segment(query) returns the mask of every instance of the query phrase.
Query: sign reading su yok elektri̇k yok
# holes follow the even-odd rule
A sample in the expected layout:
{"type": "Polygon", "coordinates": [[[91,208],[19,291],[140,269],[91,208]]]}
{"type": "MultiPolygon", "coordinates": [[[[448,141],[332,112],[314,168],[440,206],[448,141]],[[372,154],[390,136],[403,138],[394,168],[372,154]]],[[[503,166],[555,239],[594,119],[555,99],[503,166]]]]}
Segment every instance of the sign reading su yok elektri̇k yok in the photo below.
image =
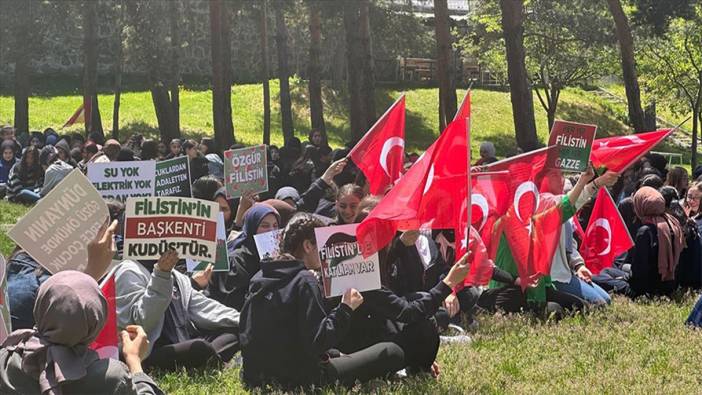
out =
{"type": "Polygon", "coordinates": [[[597,127],[597,126],[566,121],[556,120],[552,128],[549,139],[549,146],[555,146],[556,148],[550,150],[548,157],[547,167],[569,172],[581,172],[585,170],[589,163],[590,154],[597,127]]]}

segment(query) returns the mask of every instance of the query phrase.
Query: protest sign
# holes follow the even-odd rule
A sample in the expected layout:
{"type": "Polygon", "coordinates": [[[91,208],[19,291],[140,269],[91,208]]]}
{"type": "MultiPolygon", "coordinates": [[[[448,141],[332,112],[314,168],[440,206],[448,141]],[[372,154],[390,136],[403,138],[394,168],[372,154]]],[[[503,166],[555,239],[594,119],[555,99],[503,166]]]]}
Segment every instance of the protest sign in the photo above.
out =
{"type": "Polygon", "coordinates": [[[4,257],[0,255],[0,331],[0,343],[4,342],[7,337],[11,332],[11,320],[8,301],[7,284],[7,265],[4,257]]]}
{"type": "Polygon", "coordinates": [[[156,163],[155,172],[155,196],[168,196],[191,197],[191,187],[188,156],[181,156],[162,161],[156,163]]]}
{"type": "Polygon", "coordinates": [[[99,192],[102,197],[106,199],[110,198],[125,202],[127,197],[142,196],[154,196],[155,161],[129,161],[127,162],[89,163],[88,166],[87,176],[99,192]]]}
{"type": "MultiPolygon", "coordinates": [[[[217,235],[216,257],[216,261],[213,265],[213,271],[229,271],[230,266],[229,263],[229,256],[226,241],[226,228],[223,213],[219,212],[217,219],[217,227],[216,231],[217,235]]],[[[186,259],[186,268],[187,272],[191,272],[205,270],[209,262],[186,259]]]]}
{"type": "Polygon", "coordinates": [[[266,259],[270,259],[280,255],[280,240],[282,229],[272,231],[254,235],[254,239],[259,256],[261,260],[266,259]]]}
{"type": "Polygon", "coordinates": [[[219,207],[216,203],[197,199],[180,197],[129,197],[126,203],[126,208],[123,255],[125,259],[157,259],[164,253],[170,249],[177,251],[180,258],[188,258],[211,263],[215,263],[216,259],[217,218],[219,211],[219,207]]]}
{"type": "Polygon", "coordinates": [[[363,257],[356,238],[356,232],[357,224],[315,228],[315,233],[321,265],[322,279],[323,279],[325,296],[330,297],[342,295],[348,288],[354,288],[361,292],[381,288],[378,253],[374,253],[367,258],[363,257]]]}
{"type": "Polygon", "coordinates": [[[589,163],[590,154],[597,127],[597,126],[566,121],[556,120],[553,125],[550,135],[548,145],[557,147],[549,152],[546,166],[549,168],[572,172],[581,172],[585,170],[589,163]]]}
{"type": "Polygon", "coordinates": [[[86,246],[95,236],[100,227],[108,220],[109,212],[104,201],[87,178],[76,168],[53,189],[9,231],[8,235],[21,247],[40,264],[53,274],[65,270],[75,270],[82,271],[86,268],[88,260],[86,246]]]}
{"type": "Polygon", "coordinates": [[[257,146],[225,151],[224,159],[225,184],[229,200],[230,199],[241,197],[245,192],[251,192],[258,193],[268,191],[267,159],[266,154],[266,145],[257,146]]]}

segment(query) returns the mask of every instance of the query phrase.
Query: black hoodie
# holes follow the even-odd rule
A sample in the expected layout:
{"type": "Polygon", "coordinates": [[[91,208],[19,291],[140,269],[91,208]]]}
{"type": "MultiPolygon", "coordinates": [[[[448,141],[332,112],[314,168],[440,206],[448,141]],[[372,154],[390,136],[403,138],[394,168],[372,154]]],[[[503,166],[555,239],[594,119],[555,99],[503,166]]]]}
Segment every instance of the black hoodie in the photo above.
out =
{"type": "Polygon", "coordinates": [[[324,307],[324,300],[318,280],[300,261],[292,259],[261,261],[261,269],[251,280],[248,297],[241,312],[240,325],[240,338],[243,360],[242,379],[249,386],[259,386],[273,381],[287,388],[323,383],[322,362],[328,359],[327,351],[336,346],[347,332],[352,311],[348,305],[341,304],[326,314],[324,307]]]}

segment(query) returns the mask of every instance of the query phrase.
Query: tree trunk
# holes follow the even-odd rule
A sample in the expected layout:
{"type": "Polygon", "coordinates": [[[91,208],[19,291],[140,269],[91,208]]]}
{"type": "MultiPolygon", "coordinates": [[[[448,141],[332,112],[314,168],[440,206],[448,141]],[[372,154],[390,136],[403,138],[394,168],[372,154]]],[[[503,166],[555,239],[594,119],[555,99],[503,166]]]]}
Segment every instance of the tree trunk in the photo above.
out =
{"type": "Polygon", "coordinates": [[[117,34],[117,44],[116,42],[117,50],[114,68],[114,93],[113,116],[113,121],[111,135],[113,139],[119,139],[119,118],[122,82],[123,60],[123,47],[122,42],[125,19],[125,11],[126,5],[124,0],[120,1],[121,11],[118,23],[117,34]]]}
{"type": "Polygon", "coordinates": [[[292,113],[292,107],[289,82],[288,47],[288,33],[283,10],[285,3],[281,0],[276,3],[275,11],[276,33],[276,40],[278,63],[278,72],[280,88],[280,108],[282,119],[282,128],[285,145],[294,137],[292,113]]]}
{"type": "Polygon", "coordinates": [[[369,19],[370,4],[369,0],[360,0],[359,7],[359,42],[361,66],[361,101],[364,124],[364,129],[369,129],[376,122],[375,99],[374,95],[375,88],[374,69],[370,31],[370,17],[369,19]]]}
{"type": "Polygon", "coordinates": [[[323,140],[325,145],[328,142],[323,114],[322,88],[321,83],[320,51],[321,41],[321,19],[319,5],[318,1],[312,0],[309,4],[309,23],[310,39],[309,56],[308,81],[311,125],[313,130],[318,130],[322,135],[323,140]]]}
{"type": "Polygon", "coordinates": [[[219,147],[227,148],[234,143],[234,134],[231,113],[231,86],[228,80],[228,72],[226,69],[225,55],[230,52],[225,50],[225,46],[229,46],[230,42],[223,40],[227,35],[223,34],[225,27],[228,27],[226,11],[222,0],[211,0],[209,3],[211,38],[212,76],[213,94],[213,119],[215,139],[219,147]]]}
{"type": "Polygon", "coordinates": [[[523,2],[519,0],[500,0],[500,4],[502,16],[502,25],[505,43],[512,106],[517,144],[525,152],[538,148],[539,144],[536,132],[532,92],[529,85],[525,63],[525,51],[523,41],[524,28],[523,23],[524,18],[523,9],[523,2]]]}
{"type": "Polygon", "coordinates": [[[267,0],[263,0],[261,3],[261,10],[260,27],[262,67],[263,93],[263,107],[264,112],[263,127],[263,143],[270,146],[271,109],[270,104],[270,92],[269,81],[270,77],[269,66],[268,44],[267,9],[267,0]]]}
{"type": "Polygon", "coordinates": [[[170,100],[169,92],[165,85],[152,76],[151,78],[150,89],[158,124],[161,141],[168,144],[173,138],[176,138],[173,120],[172,108],[170,100]]]}
{"type": "Polygon", "coordinates": [[[437,67],[439,87],[440,103],[440,132],[444,130],[447,123],[454,118],[457,110],[457,102],[452,51],[452,41],[450,31],[449,18],[447,0],[434,0],[435,26],[435,32],[437,47],[437,67]]]}
{"type": "Polygon", "coordinates": [[[16,31],[15,50],[16,57],[15,61],[14,80],[14,126],[17,132],[29,132],[29,109],[28,100],[30,93],[30,55],[31,51],[30,40],[30,29],[32,29],[32,9],[30,1],[25,1],[22,9],[19,27],[16,31]]]}
{"type": "Polygon", "coordinates": [[[698,135],[699,125],[700,121],[700,117],[699,104],[697,109],[693,109],[693,114],[692,119],[693,123],[692,132],[692,140],[690,150],[691,148],[691,170],[695,170],[698,164],[697,157],[698,135]]]}
{"type": "Polygon", "coordinates": [[[179,100],[180,68],[179,66],[180,62],[181,30],[178,22],[180,18],[179,6],[179,2],[175,0],[171,0],[168,6],[171,42],[171,65],[172,69],[169,87],[170,93],[170,101],[172,109],[172,113],[173,135],[180,137],[181,134],[179,110],[180,105],[179,100]]]}
{"type": "Polygon", "coordinates": [[[363,125],[364,121],[361,100],[361,89],[360,91],[361,79],[359,65],[361,64],[359,59],[360,55],[358,40],[359,28],[358,30],[359,10],[358,3],[354,1],[344,1],[344,14],[343,14],[346,44],[347,83],[349,96],[350,110],[351,142],[355,143],[362,137],[366,130],[363,125]]]}
{"type": "Polygon", "coordinates": [[[637,76],[632,33],[626,16],[623,10],[620,0],[606,0],[615,23],[616,33],[620,48],[622,71],[627,98],[629,118],[631,125],[637,133],[646,131],[644,117],[644,113],[641,105],[640,92],[637,76]]]}
{"type": "Polygon", "coordinates": [[[83,15],[83,30],[84,36],[83,40],[84,52],[83,79],[83,90],[84,102],[91,102],[91,108],[90,121],[88,122],[86,115],[86,133],[96,132],[104,138],[104,134],[101,122],[97,92],[97,64],[98,60],[97,47],[97,11],[98,3],[94,1],[86,1],[82,3],[83,15]]]}

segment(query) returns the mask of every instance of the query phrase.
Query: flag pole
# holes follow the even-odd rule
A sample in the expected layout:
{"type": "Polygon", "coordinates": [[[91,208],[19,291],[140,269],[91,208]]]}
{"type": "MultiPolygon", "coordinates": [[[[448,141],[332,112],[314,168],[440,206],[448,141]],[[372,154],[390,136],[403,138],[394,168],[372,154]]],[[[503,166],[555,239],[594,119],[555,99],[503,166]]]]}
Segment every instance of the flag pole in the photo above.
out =
{"type": "MultiPolygon", "coordinates": [[[[466,134],[467,156],[467,194],[466,198],[467,206],[467,229],[465,234],[466,240],[466,251],[470,250],[469,240],[470,242],[470,234],[472,219],[472,191],[471,168],[471,145],[470,134],[472,115],[471,113],[466,120],[466,134]]],[[[467,96],[471,93],[469,89],[467,96]]]]}

